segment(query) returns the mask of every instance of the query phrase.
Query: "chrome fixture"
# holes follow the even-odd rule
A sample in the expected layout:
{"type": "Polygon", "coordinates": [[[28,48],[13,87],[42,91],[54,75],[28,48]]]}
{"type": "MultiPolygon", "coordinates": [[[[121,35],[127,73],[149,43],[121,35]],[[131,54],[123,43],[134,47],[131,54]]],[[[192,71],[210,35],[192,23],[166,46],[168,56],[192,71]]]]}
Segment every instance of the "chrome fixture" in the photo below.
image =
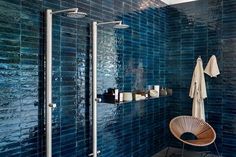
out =
{"type": "Polygon", "coordinates": [[[61,10],[55,11],[50,10],[52,9],[47,9],[46,12],[46,157],[51,157],[52,155],[52,111],[51,109],[56,107],[56,104],[52,103],[52,15],[54,14],[67,12],[68,13],[68,17],[79,18],[81,18],[87,15],[86,13],[78,12],[78,8],[72,8],[68,9],[61,10]]]}
{"type": "Polygon", "coordinates": [[[130,27],[128,25],[124,24],[122,24],[122,21],[112,21],[110,22],[105,22],[97,23],[97,26],[102,25],[111,24],[115,24],[113,28],[120,29],[124,29],[130,27]]]}
{"type": "Polygon", "coordinates": [[[80,12],[79,13],[78,8],[69,8],[71,9],[67,9],[55,11],[51,12],[51,14],[54,14],[67,12],[67,16],[73,18],[82,18],[86,16],[87,14],[88,13],[80,12]]]}
{"type": "Polygon", "coordinates": [[[114,28],[121,29],[127,28],[130,26],[123,24],[122,25],[122,21],[112,21],[110,22],[100,22],[102,23],[93,22],[93,52],[92,56],[93,60],[92,65],[92,77],[93,75],[92,84],[92,111],[93,109],[92,115],[93,133],[93,153],[90,154],[90,156],[97,157],[98,152],[101,152],[97,150],[97,102],[101,101],[99,100],[101,99],[97,98],[97,27],[101,25],[111,24],[115,24],[114,27],[114,28]]]}

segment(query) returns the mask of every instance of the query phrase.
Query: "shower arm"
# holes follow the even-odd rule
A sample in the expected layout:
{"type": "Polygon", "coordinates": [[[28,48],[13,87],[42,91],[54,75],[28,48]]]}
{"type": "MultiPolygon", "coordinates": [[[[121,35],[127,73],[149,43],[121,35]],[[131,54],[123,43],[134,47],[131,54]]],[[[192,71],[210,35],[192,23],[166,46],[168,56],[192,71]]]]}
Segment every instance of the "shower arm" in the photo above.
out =
{"type": "Polygon", "coordinates": [[[105,22],[97,23],[97,26],[100,25],[113,24],[121,24],[123,22],[121,21],[112,21],[110,22],[105,22]]]}
{"type": "Polygon", "coordinates": [[[54,14],[66,12],[78,12],[78,8],[69,8],[71,9],[67,9],[55,11],[51,12],[51,14],[54,14]]]}

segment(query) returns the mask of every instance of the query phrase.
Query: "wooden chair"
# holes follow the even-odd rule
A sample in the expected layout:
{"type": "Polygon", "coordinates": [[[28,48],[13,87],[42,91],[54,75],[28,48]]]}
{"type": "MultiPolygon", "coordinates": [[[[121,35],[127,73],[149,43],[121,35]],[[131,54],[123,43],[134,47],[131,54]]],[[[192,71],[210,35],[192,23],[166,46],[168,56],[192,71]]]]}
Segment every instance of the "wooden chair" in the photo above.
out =
{"type": "MultiPolygon", "coordinates": [[[[184,153],[184,146],[185,144],[198,147],[202,147],[207,146],[213,143],[214,143],[215,148],[219,157],[220,157],[218,149],[215,143],[216,135],[216,134],[213,128],[206,122],[198,118],[197,118],[190,116],[178,116],[171,120],[169,127],[171,132],[177,139],[183,143],[182,153],[182,157],[183,157],[184,153]],[[182,135],[186,134],[184,133],[189,133],[193,134],[196,138],[197,139],[192,139],[186,140],[182,138],[182,135]]],[[[168,152],[169,150],[169,146],[166,152],[166,157],[167,157],[168,152]]]]}

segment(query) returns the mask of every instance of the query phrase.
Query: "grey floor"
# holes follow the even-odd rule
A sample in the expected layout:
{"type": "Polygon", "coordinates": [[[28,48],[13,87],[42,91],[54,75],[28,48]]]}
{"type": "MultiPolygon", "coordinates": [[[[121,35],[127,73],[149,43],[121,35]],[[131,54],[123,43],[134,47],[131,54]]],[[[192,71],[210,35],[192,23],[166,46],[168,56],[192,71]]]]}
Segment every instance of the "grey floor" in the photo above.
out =
{"type": "MultiPolygon", "coordinates": [[[[181,157],[181,149],[170,147],[168,154],[168,157],[181,157]]],[[[204,153],[200,152],[196,152],[186,151],[185,149],[184,153],[184,157],[202,157],[200,156],[204,153]]],[[[157,154],[151,157],[165,157],[166,149],[163,150],[157,154]]],[[[210,155],[204,156],[207,157],[217,157],[217,156],[209,154],[210,155]]]]}

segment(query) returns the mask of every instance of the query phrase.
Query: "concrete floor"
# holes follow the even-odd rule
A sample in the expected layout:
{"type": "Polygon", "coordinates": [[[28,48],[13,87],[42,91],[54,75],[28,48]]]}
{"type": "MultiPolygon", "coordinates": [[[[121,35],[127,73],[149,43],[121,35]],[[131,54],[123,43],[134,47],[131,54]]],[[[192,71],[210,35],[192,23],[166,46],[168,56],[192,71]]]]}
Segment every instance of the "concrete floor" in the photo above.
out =
{"type": "MultiPolygon", "coordinates": [[[[170,147],[168,154],[168,157],[181,157],[181,149],[170,147]]],[[[186,151],[185,149],[184,153],[184,157],[202,157],[200,156],[204,153],[200,152],[196,152],[186,151]]],[[[166,149],[165,149],[160,152],[153,156],[151,157],[165,157],[166,149]]],[[[207,157],[217,157],[217,156],[209,154],[210,155],[204,156],[207,157]]]]}

